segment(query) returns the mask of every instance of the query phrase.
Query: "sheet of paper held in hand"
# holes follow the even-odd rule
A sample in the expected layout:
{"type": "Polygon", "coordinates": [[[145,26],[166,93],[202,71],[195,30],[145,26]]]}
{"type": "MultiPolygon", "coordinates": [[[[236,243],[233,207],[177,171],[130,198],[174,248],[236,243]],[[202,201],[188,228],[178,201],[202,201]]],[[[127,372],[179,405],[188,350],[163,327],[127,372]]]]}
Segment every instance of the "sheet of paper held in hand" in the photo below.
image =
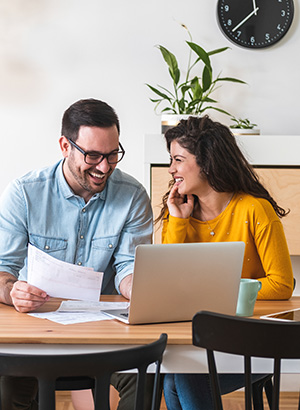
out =
{"type": "Polygon", "coordinates": [[[57,259],[29,244],[28,249],[28,277],[27,282],[45,291],[49,296],[70,299],[74,299],[92,301],[99,301],[103,276],[103,272],[97,272],[92,268],[84,267],[61,261],[57,259]]]}

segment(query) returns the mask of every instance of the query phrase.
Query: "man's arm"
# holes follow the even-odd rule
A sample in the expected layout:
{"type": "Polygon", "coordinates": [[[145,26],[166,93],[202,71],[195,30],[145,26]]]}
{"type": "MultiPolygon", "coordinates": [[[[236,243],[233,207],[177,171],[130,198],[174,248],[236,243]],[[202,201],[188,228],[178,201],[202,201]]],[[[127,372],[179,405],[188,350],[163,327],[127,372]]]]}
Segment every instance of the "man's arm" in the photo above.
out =
{"type": "Polygon", "coordinates": [[[140,190],[138,196],[132,201],[134,205],[120,235],[119,243],[116,251],[114,254],[117,273],[115,280],[116,289],[126,298],[130,300],[132,284],[134,259],[134,254],[136,246],[140,244],[148,244],[152,242],[153,222],[152,211],[149,198],[144,190],[140,190]]]}
{"type": "Polygon", "coordinates": [[[14,284],[17,280],[15,276],[9,273],[1,271],[0,274],[0,302],[8,305],[12,305],[12,299],[10,293],[12,289],[14,284]]]}
{"type": "Polygon", "coordinates": [[[36,309],[45,303],[49,298],[47,293],[23,281],[18,281],[15,276],[6,272],[0,272],[0,302],[10,305],[13,305],[17,311],[22,312],[28,312],[32,311],[36,309]]]}
{"type": "Polygon", "coordinates": [[[120,282],[119,288],[121,295],[130,300],[131,298],[132,282],[133,274],[131,274],[127,276],[120,282]]]}

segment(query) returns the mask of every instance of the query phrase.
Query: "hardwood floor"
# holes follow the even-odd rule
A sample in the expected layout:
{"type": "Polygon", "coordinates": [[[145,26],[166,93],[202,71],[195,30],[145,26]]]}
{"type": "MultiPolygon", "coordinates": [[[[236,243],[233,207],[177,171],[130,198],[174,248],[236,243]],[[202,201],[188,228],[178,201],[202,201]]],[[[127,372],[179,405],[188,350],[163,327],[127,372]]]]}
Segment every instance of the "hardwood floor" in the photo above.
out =
{"type": "MultiPolygon", "coordinates": [[[[56,392],[56,410],[74,410],[74,408],[72,405],[71,401],[71,397],[70,392],[64,391],[58,391],[60,392],[56,392]]],[[[162,400],[162,404],[160,410],[166,410],[166,406],[164,400],[162,400]]]]}
{"type": "MultiPolygon", "coordinates": [[[[235,392],[230,394],[223,397],[224,410],[244,410],[244,397],[242,392],[235,392]]],[[[298,398],[299,396],[297,392],[282,392],[281,395],[280,410],[296,410],[298,407],[298,398]]],[[[74,407],[72,406],[70,394],[69,392],[56,392],[56,410],[74,410],[74,407]]],[[[161,410],[166,410],[166,407],[164,401],[162,403],[161,410]]],[[[268,409],[267,403],[264,409],[268,409]]]]}
{"type": "MultiPolygon", "coordinates": [[[[244,396],[242,392],[235,392],[230,394],[223,397],[224,410],[244,410],[244,396]]],[[[293,410],[291,409],[297,410],[298,408],[299,393],[295,392],[288,392],[284,391],[280,393],[280,410],[293,410]]],[[[265,397],[264,404],[264,409],[268,410],[269,408],[265,397]]]]}
{"type": "Polygon", "coordinates": [[[71,397],[70,392],[64,391],[58,391],[60,392],[56,392],[56,410],[74,410],[74,408],[72,405],[71,401],[71,397]]]}

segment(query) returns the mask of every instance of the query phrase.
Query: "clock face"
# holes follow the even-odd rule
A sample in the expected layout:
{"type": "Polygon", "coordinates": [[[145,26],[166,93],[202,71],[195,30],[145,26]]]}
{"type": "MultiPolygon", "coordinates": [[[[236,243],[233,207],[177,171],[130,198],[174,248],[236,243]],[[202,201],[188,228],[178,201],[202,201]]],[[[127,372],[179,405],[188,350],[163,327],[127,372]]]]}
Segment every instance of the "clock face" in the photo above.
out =
{"type": "Polygon", "coordinates": [[[217,12],[220,27],[226,37],[227,37],[236,44],[243,47],[252,48],[259,48],[268,47],[279,41],[286,34],[292,23],[294,12],[293,0],[218,0],[217,12]]]}

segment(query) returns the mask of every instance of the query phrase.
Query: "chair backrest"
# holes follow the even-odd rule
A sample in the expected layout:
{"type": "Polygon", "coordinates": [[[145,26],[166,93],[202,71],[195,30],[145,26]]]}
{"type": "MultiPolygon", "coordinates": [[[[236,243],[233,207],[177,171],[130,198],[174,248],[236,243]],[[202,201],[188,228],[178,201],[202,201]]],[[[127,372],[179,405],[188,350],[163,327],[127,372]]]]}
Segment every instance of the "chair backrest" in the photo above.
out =
{"type": "Polygon", "coordinates": [[[161,334],[160,338],[152,343],[132,348],[89,354],[80,354],[46,355],[40,354],[32,355],[10,354],[0,354],[0,375],[30,377],[36,377],[39,384],[39,407],[43,410],[51,410],[55,409],[55,387],[56,379],[62,377],[90,377],[95,379],[94,400],[96,410],[109,410],[109,389],[111,376],[114,372],[130,370],[137,370],[137,383],[135,405],[134,409],[139,410],[144,408],[144,396],[145,380],[148,366],[154,362],[156,365],[156,369],[151,410],[158,410],[160,403],[159,381],[160,375],[160,367],[164,350],[167,342],[167,334],[161,334]]]}
{"type": "Polygon", "coordinates": [[[272,409],[278,409],[279,403],[280,379],[280,371],[281,359],[300,359],[300,349],[299,345],[300,335],[300,323],[278,322],[265,320],[253,319],[225,315],[203,311],[197,313],[193,319],[193,345],[207,349],[207,354],[208,364],[215,404],[215,409],[222,409],[222,404],[217,375],[217,370],[214,355],[214,351],[222,352],[244,356],[245,374],[245,406],[247,410],[252,408],[251,387],[251,357],[261,357],[274,359],[274,385],[272,403],[272,409]]]}

